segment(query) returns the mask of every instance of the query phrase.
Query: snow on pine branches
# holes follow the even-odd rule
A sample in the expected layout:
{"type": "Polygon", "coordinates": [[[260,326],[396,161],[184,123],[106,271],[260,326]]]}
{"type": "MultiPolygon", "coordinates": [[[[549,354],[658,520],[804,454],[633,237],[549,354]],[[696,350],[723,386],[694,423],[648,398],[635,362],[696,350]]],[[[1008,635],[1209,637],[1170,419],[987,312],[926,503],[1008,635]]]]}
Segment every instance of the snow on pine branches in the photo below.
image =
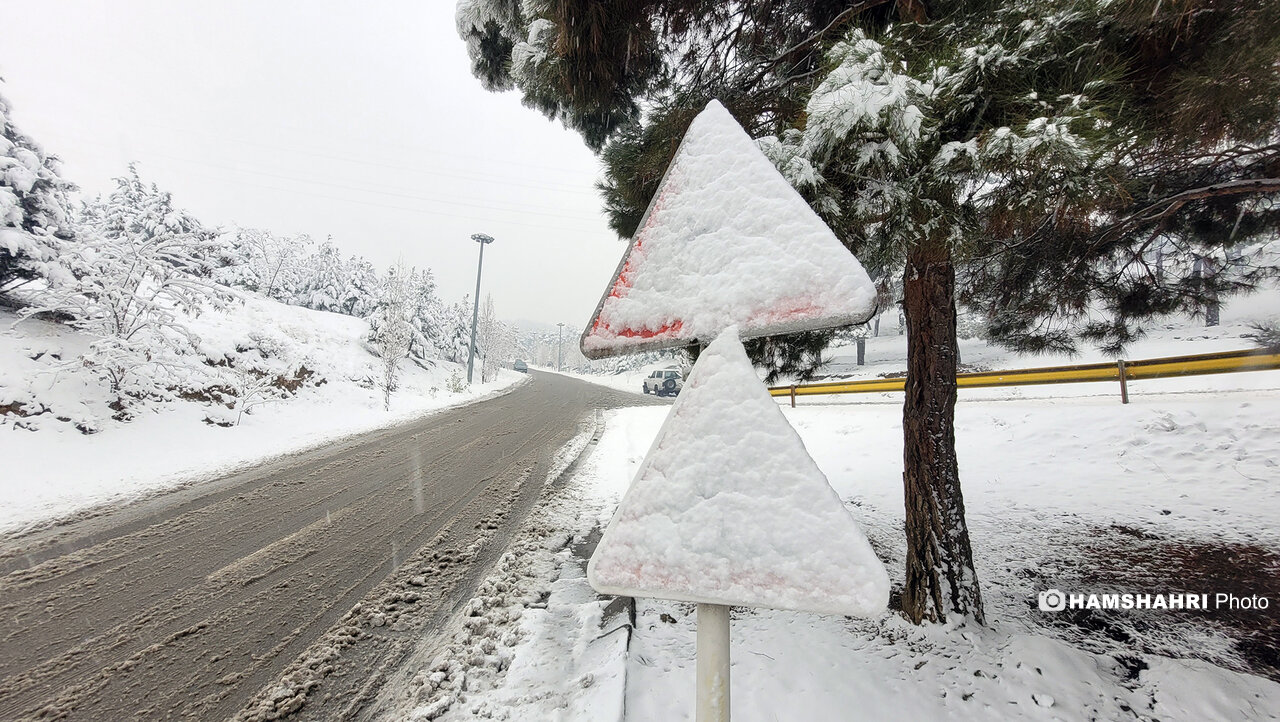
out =
{"type": "Polygon", "coordinates": [[[980,31],[957,46],[932,56],[904,55],[902,49],[916,46],[873,39],[857,28],[827,53],[832,70],[818,84],[806,105],[807,120],[804,129],[762,139],[761,146],[790,181],[819,199],[814,205],[829,216],[844,216],[845,223],[860,228],[876,248],[906,248],[918,235],[939,232],[957,245],[974,232],[977,215],[996,213],[1006,206],[1041,206],[1049,189],[1065,198],[1092,192],[1086,166],[1102,149],[1089,145],[1088,130],[1098,117],[1092,98],[1079,94],[1042,97],[1019,76],[1058,53],[1061,42],[1051,31],[1065,32],[1071,18],[1053,14],[1038,21],[1027,20],[1017,26],[1022,36],[1002,41],[995,36],[1008,28],[980,31]],[[1003,118],[1011,124],[992,126],[972,120],[984,102],[991,104],[989,87],[1003,83],[1016,91],[1001,103],[1010,107],[1003,118]],[[853,193],[848,176],[860,178],[853,193]]]}
{"type": "Polygon", "coordinates": [[[0,94],[0,295],[40,279],[62,273],[55,261],[63,246],[73,238],[67,194],[75,188],[61,177],[57,157],[48,155],[13,123],[8,102],[0,94]]]}

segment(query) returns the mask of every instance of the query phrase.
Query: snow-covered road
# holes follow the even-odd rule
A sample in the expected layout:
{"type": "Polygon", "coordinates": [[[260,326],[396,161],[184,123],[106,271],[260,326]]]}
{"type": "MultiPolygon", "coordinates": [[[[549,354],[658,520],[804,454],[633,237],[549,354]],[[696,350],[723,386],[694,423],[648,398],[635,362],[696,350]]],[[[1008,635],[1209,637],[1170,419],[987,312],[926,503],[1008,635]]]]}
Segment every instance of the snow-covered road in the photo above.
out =
{"type": "Polygon", "coordinates": [[[138,504],[29,535],[0,547],[0,599],[7,630],[0,642],[0,720],[52,715],[84,719],[267,719],[306,706],[308,719],[348,719],[377,694],[378,680],[471,595],[555,470],[554,454],[590,423],[591,409],[653,402],[545,373],[509,394],[138,504]]]}

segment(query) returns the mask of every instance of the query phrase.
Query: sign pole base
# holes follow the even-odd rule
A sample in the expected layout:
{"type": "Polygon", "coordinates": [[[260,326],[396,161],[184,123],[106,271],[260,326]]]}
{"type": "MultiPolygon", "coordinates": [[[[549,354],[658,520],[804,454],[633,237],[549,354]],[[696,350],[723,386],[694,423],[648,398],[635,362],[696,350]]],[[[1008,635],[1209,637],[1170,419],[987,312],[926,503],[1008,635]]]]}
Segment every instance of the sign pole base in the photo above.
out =
{"type": "Polygon", "coordinates": [[[697,691],[696,722],[730,722],[730,637],[729,606],[699,603],[697,608],[696,665],[697,691]]]}

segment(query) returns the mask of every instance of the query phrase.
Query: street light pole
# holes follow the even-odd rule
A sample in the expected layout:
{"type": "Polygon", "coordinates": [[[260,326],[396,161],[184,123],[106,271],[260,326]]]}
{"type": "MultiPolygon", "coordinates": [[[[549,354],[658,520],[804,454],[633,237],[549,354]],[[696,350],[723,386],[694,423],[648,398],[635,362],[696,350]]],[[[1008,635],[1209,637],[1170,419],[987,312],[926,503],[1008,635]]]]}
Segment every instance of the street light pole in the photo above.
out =
{"type": "Polygon", "coordinates": [[[558,372],[562,370],[563,358],[563,329],[566,324],[562,322],[557,324],[559,328],[558,341],[558,346],[557,369],[558,372]]]}
{"type": "Polygon", "coordinates": [[[472,384],[479,306],[480,302],[479,298],[481,286],[481,279],[483,260],[483,251],[485,246],[495,240],[489,235],[481,233],[472,234],[471,239],[479,243],[480,247],[472,325],[467,367],[467,384],[472,384]]]}

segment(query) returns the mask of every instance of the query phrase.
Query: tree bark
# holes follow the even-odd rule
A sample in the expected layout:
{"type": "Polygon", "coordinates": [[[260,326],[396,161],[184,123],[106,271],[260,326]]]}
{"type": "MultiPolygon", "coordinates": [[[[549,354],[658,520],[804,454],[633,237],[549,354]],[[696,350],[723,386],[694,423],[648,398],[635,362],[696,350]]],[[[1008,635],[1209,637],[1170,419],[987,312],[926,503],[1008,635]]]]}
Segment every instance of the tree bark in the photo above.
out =
{"type": "Polygon", "coordinates": [[[984,615],[966,522],[955,448],[954,417],[958,349],[956,332],[955,279],[950,250],[945,241],[923,240],[909,250],[905,273],[904,306],[908,335],[908,359],[904,411],[904,481],[907,547],[905,585],[902,596],[903,613],[914,623],[944,621],[949,613],[961,614],[983,623],[984,615]]]}

